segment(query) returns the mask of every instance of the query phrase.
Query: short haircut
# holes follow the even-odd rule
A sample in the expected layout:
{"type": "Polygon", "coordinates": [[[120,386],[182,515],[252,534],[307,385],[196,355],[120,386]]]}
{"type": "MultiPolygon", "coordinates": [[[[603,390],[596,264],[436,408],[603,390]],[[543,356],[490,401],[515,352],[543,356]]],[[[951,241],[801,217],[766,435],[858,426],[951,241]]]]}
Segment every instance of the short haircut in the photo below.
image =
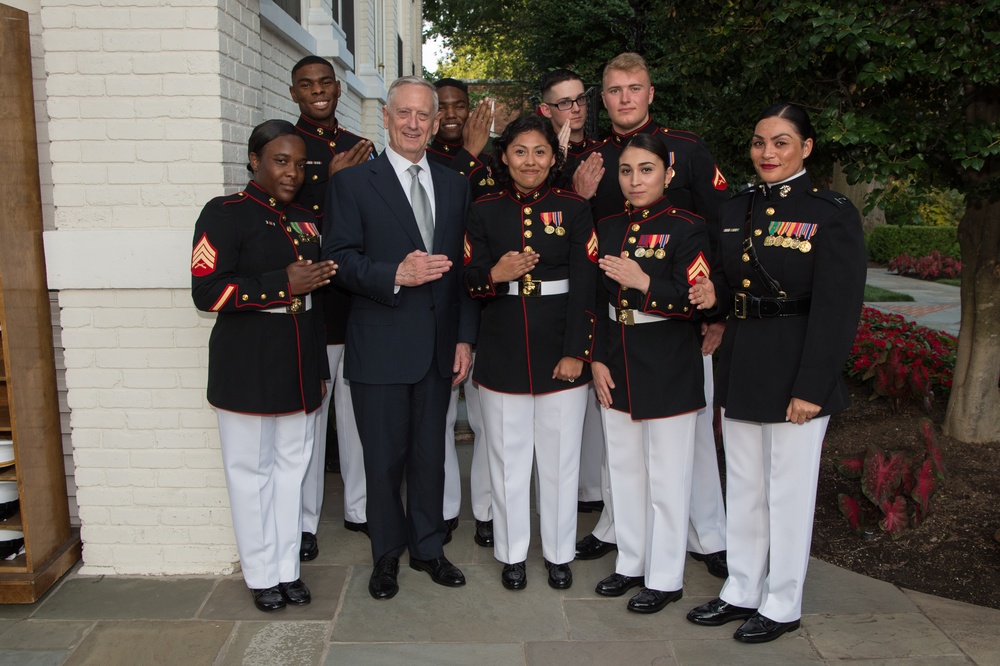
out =
{"type": "Polygon", "coordinates": [[[784,102],[770,106],[761,113],[756,122],[772,117],[778,117],[788,121],[795,129],[801,140],[812,139],[815,144],[816,138],[816,132],[812,125],[807,111],[801,106],[792,103],[784,102]]]}
{"type": "MultiPolygon", "coordinates": [[[[250,154],[255,154],[259,157],[262,157],[262,152],[266,145],[278,137],[285,135],[293,135],[298,136],[298,132],[293,124],[287,121],[278,119],[272,119],[263,122],[254,128],[248,140],[248,160],[250,154]]],[[[253,170],[248,162],[247,170],[253,174],[253,170]]]]}
{"type": "Polygon", "coordinates": [[[439,90],[445,87],[453,87],[461,90],[468,98],[469,92],[468,85],[458,79],[450,78],[444,78],[437,81],[433,84],[435,88],[439,90]]]}
{"type": "Polygon", "coordinates": [[[292,68],[291,73],[292,82],[294,85],[295,79],[295,75],[298,70],[306,66],[315,64],[324,65],[330,68],[336,78],[336,73],[331,62],[319,56],[313,55],[308,55],[297,62],[292,68]]]}
{"type": "Polygon", "coordinates": [[[631,72],[638,70],[644,71],[651,80],[651,76],[649,67],[645,59],[637,53],[631,52],[624,52],[609,60],[605,66],[602,73],[602,79],[607,76],[608,72],[613,70],[631,72]]]}
{"type": "Polygon", "coordinates": [[[493,143],[492,168],[498,182],[505,187],[509,187],[511,183],[509,171],[509,167],[505,164],[502,157],[506,150],[517,137],[527,132],[536,131],[542,134],[552,149],[556,159],[548,175],[546,182],[550,185],[564,165],[565,157],[559,147],[559,141],[551,122],[546,118],[533,113],[519,117],[507,124],[503,132],[493,143]]]}
{"type": "Polygon", "coordinates": [[[386,98],[386,106],[391,108],[396,91],[401,87],[405,85],[418,85],[426,87],[432,93],[433,105],[433,109],[432,113],[436,115],[439,108],[439,104],[437,90],[431,83],[421,77],[413,76],[404,76],[398,78],[392,82],[388,90],[386,98]]]}
{"type": "Polygon", "coordinates": [[[543,75],[540,81],[540,92],[543,97],[552,87],[560,83],[573,80],[579,81],[583,83],[582,77],[577,73],[565,68],[559,68],[551,71],[543,75]]]}

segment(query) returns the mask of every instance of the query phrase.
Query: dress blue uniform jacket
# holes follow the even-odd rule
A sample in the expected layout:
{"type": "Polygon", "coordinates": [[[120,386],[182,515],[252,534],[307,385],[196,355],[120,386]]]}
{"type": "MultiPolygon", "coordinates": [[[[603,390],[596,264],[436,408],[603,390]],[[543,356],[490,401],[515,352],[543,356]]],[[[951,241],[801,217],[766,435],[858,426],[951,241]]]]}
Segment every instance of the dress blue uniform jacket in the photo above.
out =
{"type": "Polygon", "coordinates": [[[820,417],[846,409],[850,401],[842,377],[843,368],[854,340],[861,309],[867,266],[861,219],[857,209],[842,195],[813,187],[806,173],[785,184],[768,187],[761,185],[744,191],[720,208],[721,234],[719,262],[713,275],[720,310],[730,309],[735,291],[761,297],[772,297],[742,251],[748,207],[752,206],[750,235],[757,255],[766,272],[779,283],[788,298],[812,297],[809,314],[759,319],[729,317],[720,352],[715,391],[717,405],[725,408],[727,418],[766,423],[782,423],[792,396],[821,406],[820,417]],[[764,243],[766,238],[781,230],[784,222],[813,224],[807,253],[801,250],[801,237],[811,230],[799,226],[799,248],[764,243]]]}
{"type": "Polygon", "coordinates": [[[589,381],[595,322],[593,299],[596,277],[596,247],[590,248],[593,231],[589,203],[571,192],[543,186],[533,192],[523,193],[514,189],[483,197],[473,204],[467,231],[465,282],[470,296],[484,304],[473,380],[492,391],[535,395],[573,388],[578,384],[552,378],[553,370],[564,356],[586,361],[580,382],[589,381]],[[528,247],[539,253],[539,262],[529,274],[533,279],[542,281],[540,297],[509,295],[509,283],[494,284],[489,271],[508,251],[525,251],[528,247]],[[569,279],[569,293],[545,296],[545,282],[569,279]],[[565,233],[555,233],[560,226],[565,233]]]}
{"type": "Polygon", "coordinates": [[[647,294],[635,289],[626,289],[603,274],[599,288],[598,341],[594,359],[608,366],[615,387],[612,391],[612,409],[629,413],[634,420],[671,417],[705,408],[703,363],[699,333],[701,313],[688,301],[688,287],[698,275],[710,275],[708,230],[703,218],[675,206],[664,197],[645,208],[634,208],[597,222],[600,257],[628,254],[651,279],[647,294]],[[631,309],[663,317],[662,321],[626,325],[609,319],[609,305],[621,309],[631,309]]]}
{"type": "Polygon", "coordinates": [[[209,342],[208,401],[216,407],[235,412],[272,415],[315,410],[321,406],[321,382],[330,377],[325,348],[321,301],[314,297],[312,309],[296,314],[269,314],[260,310],[292,305],[286,267],[301,258],[317,261],[320,256],[320,239],[315,217],[302,207],[278,203],[252,181],[243,192],[213,199],[205,206],[195,226],[192,261],[192,296],[199,310],[218,313],[209,342]]]}

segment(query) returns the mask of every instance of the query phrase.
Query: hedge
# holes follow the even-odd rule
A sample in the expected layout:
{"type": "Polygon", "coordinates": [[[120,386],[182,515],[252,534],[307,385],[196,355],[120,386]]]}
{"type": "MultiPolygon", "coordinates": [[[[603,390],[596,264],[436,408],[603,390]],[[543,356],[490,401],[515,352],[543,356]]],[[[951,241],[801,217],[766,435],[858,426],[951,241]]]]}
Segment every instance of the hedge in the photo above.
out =
{"type": "Polygon", "coordinates": [[[936,251],[956,259],[960,259],[960,251],[957,236],[957,226],[902,226],[880,225],[871,230],[866,239],[868,255],[871,262],[886,263],[903,254],[918,258],[927,256],[936,251]]]}

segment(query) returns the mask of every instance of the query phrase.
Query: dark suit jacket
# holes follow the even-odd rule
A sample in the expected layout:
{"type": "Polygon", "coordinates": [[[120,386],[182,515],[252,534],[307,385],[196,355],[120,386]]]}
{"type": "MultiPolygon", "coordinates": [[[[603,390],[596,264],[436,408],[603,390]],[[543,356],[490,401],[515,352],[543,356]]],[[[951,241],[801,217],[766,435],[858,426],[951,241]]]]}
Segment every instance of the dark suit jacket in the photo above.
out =
{"type": "Polygon", "coordinates": [[[434,248],[425,248],[409,203],[385,153],[374,160],[333,174],[327,194],[326,214],[328,218],[322,256],[340,264],[334,282],[354,293],[349,312],[345,353],[345,378],[369,384],[413,384],[426,375],[436,354],[439,375],[451,377],[456,343],[474,343],[478,326],[478,307],[465,293],[461,280],[465,221],[471,196],[467,180],[455,171],[434,163],[429,164],[434,186],[435,212],[434,248]],[[454,265],[441,279],[416,287],[402,287],[394,294],[394,281],[397,268],[409,253],[417,249],[448,256],[454,265]]]}

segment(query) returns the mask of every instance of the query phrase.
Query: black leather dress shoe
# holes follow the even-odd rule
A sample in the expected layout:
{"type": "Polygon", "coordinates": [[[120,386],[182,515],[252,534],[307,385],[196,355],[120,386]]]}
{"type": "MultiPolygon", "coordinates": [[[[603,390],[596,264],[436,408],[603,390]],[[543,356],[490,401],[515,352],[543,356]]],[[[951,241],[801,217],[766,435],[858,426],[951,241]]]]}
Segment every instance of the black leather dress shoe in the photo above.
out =
{"type": "Polygon", "coordinates": [[[572,572],[568,563],[559,564],[555,564],[546,560],[544,561],[548,574],[548,582],[549,586],[555,589],[567,589],[571,587],[573,580],[572,572]]]}
{"type": "Polygon", "coordinates": [[[278,588],[284,601],[289,604],[302,605],[310,603],[311,599],[310,591],[300,578],[294,581],[285,583],[279,583],[278,588]]]}
{"type": "Polygon", "coordinates": [[[454,530],[458,528],[459,520],[458,516],[453,518],[445,521],[447,528],[447,532],[445,537],[443,541],[443,545],[449,544],[452,540],[452,535],[454,530]]]}
{"type": "Polygon", "coordinates": [[[525,562],[510,564],[505,564],[501,574],[501,581],[505,588],[511,590],[520,590],[526,588],[526,577],[525,562]]]}
{"type": "Polygon", "coordinates": [[[482,547],[491,547],[494,545],[493,530],[493,520],[483,521],[476,520],[476,527],[474,536],[474,540],[476,544],[482,547]]]}
{"type": "Polygon", "coordinates": [[[282,595],[277,586],[273,587],[260,589],[250,589],[255,605],[260,611],[269,612],[285,609],[286,605],[282,595]]]}
{"type": "Polygon", "coordinates": [[[370,580],[368,588],[372,597],[379,600],[393,598],[399,590],[397,580],[399,569],[399,558],[385,555],[375,565],[370,580]]]}
{"type": "Polygon", "coordinates": [[[299,557],[300,555],[300,561],[310,561],[316,558],[319,553],[318,543],[315,534],[307,532],[302,532],[299,557]]]}
{"type": "Polygon", "coordinates": [[[355,532],[359,532],[364,534],[370,538],[369,528],[367,522],[359,523],[349,521],[345,519],[344,522],[344,528],[350,531],[355,532]]]}
{"type": "Polygon", "coordinates": [[[679,589],[674,591],[661,591],[645,587],[627,602],[627,610],[639,613],[655,613],[661,610],[670,603],[680,600],[683,595],[683,591],[679,589]]]}
{"type": "Polygon", "coordinates": [[[748,619],[756,613],[756,609],[735,606],[727,603],[720,598],[716,598],[691,610],[686,616],[689,621],[704,626],[720,626],[729,622],[748,619]]]}
{"type": "Polygon", "coordinates": [[[644,585],[644,576],[628,576],[616,573],[614,573],[599,582],[595,588],[595,592],[600,595],[610,597],[617,597],[621,596],[629,590],[635,587],[644,585]]]}
{"type": "Polygon", "coordinates": [[[449,561],[444,555],[428,560],[421,560],[410,557],[409,564],[411,569],[428,572],[434,582],[444,586],[455,587],[464,585],[466,581],[462,572],[449,561]]]}
{"type": "Polygon", "coordinates": [[[774,621],[755,612],[733,635],[736,640],[747,643],[761,643],[773,641],[784,633],[796,630],[800,627],[800,620],[788,622],[780,622],[774,621]]]}
{"type": "Polygon", "coordinates": [[[689,552],[692,558],[705,564],[710,574],[716,577],[724,579],[728,578],[727,551],[723,550],[708,554],[704,554],[689,552]]]}
{"type": "Polygon", "coordinates": [[[592,534],[589,534],[576,544],[576,559],[585,560],[590,560],[597,559],[617,549],[617,545],[613,543],[605,542],[599,539],[592,534]]]}
{"type": "Polygon", "coordinates": [[[578,501],[578,512],[581,513],[602,512],[604,508],[604,502],[600,500],[593,501],[578,501]]]}

